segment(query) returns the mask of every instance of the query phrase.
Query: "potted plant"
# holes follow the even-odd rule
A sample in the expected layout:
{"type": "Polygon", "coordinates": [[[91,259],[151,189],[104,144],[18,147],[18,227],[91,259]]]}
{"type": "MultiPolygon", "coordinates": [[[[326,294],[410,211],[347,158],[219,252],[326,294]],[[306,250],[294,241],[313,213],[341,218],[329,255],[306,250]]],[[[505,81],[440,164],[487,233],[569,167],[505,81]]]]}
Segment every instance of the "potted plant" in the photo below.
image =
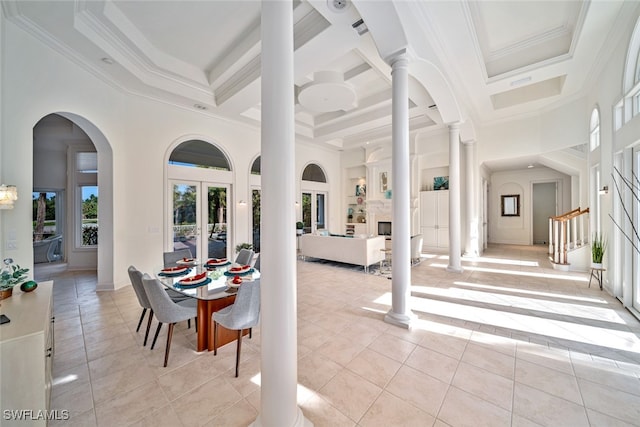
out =
{"type": "Polygon", "coordinates": [[[296,231],[298,235],[302,235],[303,234],[304,224],[303,222],[299,221],[297,222],[296,223],[296,231]]]}
{"type": "Polygon", "coordinates": [[[0,272],[0,300],[10,297],[12,295],[13,287],[23,282],[27,277],[26,273],[30,270],[26,268],[22,268],[18,265],[13,265],[13,259],[7,257],[4,261],[5,267],[0,272]]]}
{"type": "Polygon", "coordinates": [[[603,234],[595,233],[593,239],[591,247],[592,257],[592,268],[602,268],[602,262],[606,247],[606,243],[602,235],[603,234]]]}

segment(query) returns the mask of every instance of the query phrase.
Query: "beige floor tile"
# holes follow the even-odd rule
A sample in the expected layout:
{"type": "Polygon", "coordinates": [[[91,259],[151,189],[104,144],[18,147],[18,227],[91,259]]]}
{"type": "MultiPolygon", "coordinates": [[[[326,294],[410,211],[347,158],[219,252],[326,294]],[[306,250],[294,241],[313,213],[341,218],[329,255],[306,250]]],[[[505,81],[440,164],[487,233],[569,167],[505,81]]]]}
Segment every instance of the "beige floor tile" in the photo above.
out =
{"type": "Polygon", "coordinates": [[[90,378],[88,368],[86,364],[81,364],[63,371],[60,371],[55,374],[52,379],[52,389],[51,394],[52,398],[60,395],[77,387],[82,384],[87,384],[90,382],[90,378]]]}
{"type": "Polygon", "coordinates": [[[313,423],[314,427],[355,427],[356,423],[333,406],[324,398],[316,394],[315,394],[305,402],[301,407],[304,416],[313,423]]]}
{"type": "Polygon", "coordinates": [[[93,403],[90,383],[85,382],[67,390],[66,392],[53,396],[51,400],[51,409],[68,411],[71,418],[77,417],[93,408],[93,403]]]}
{"type": "Polygon", "coordinates": [[[421,347],[417,347],[411,354],[404,364],[408,365],[424,373],[432,376],[446,383],[451,383],[459,363],[458,359],[453,358],[431,350],[421,347]]]}
{"type": "Polygon", "coordinates": [[[131,346],[113,353],[105,355],[88,363],[90,373],[92,380],[104,377],[114,371],[127,368],[145,361],[145,359],[141,352],[139,352],[135,345],[131,345],[131,346]]]}
{"type": "Polygon", "coordinates": [[[184,426],[199,426],[212,419],[221,415],[229,408],[241,400],[242,396],[234,389],[232,385],[223,378],[219,376],[198,387],[174,401],[171,404],[184,426]]]}
{"type": "Polygon", "coordinates": [[[515,383],[514,396],[513,412],[542,425],[546,426],[563,427],[574,427],[589,426],[584,407],[564,399],[556,397],[552,395],[520,383],[515,383]]]}
{"type": "Polygon", "coordinates": [[[507,378],[514,379],[515,359],[513,356],[509,356],[503,353],[492,350],[490,348],[472,343],[469,343],[462,358],[463,362],[482,368],[507,378]]]}
{"type": "Polygon", "coordinates": [[[437,417],[446,423],[454,427],[489,427],[510,426],[511,420],[511,416],[510,412],[455,387],[450,387],[446,395],[443,403],[437,417]]]}
{"type": "Polygon", "coordinates": [[[218,427],[222,426],[229,427],[244,427],[249,425],[257,419],[258,411],[244,399],[242,399],[231,407],[226,411],[209,422],[206,426],[213,427],[218,427]]]}
{"type": "Polygon", "coordinates": [[[169,405],[168,401],[162,392],[158,384],[154,381],[146,384],[133,390],[123,393],[119,393],[109,400],[95,406],[96,415],[98,426],[118,426],[131,424],[141,420],[153,412],[169,405]]]}
{"type": "Polygon", "coordinates": [[[584,403],[586,407],[607,415],[617,418],[629,423],[634,423],[638,424],[640,419],[640,397],[636,395],[617,390],[609,387],[581,379],[578,380],[584,403]]]}
{"type": "Polygon", "coordinates": [[[352,341],[346,338],[339,336],[335,336],[318,349],[316,351],[337,363],[343,366],[345,366],[351,362],[361,351],[365,349],[364,345],[352,341]]]}
{"type": "Polygon", "coordinates": [[[573,375],[574,373],[571,357],[569,351],[564,349],[552,348],[538,344],[527,342],[529,343],[519,343],[517,348],[516,357],[523,360],[550,368],[564,373],[573,375]]]}
{"type": "Polygon", "coordinates": [[[50,427],[64,426],[65,427],[93,427],[97,426],[96,422],[95,413],[93,409],[91,409],[85,412],[77,414],[69,414],[69,418],[67,419],[62,418],[57,420],[50,420],[47,425],[50,427]]]}
{"type": "Polygon", "coordinates": [[[451,384],[458,388],[507,410],[511,411],[512,407],[514,381],[493,373],[466,363],[461,362],[456,372],[451,384]]]}
{"type": "Polygon", "coordinates": [[[573,364],[576,376],[586,380],[640,396],[640,381],[635,372],[627,370],[621,369],[617,366],[608,366],[601,364],[594,365],[577,361],[573,364]]]}
{"type": "Polygon", "coordinates": [[[152,412],[141,420],[130,425],[133,427],[172,427],[181,426],[181,423],[171,406],[168,405],[164,407],[159,409],[152,412]]]}
{"type": "Polygon", "coordinates": [[[378,352],[399,362],[404,362],[417,345],[387,333],[380,335],[380,336],[367,347],[378,352]]]}
{"type": "Polygon", "coordinates": [[[381,393],[382,389],[374,384],[344,368],[326,384],[318,393],[332,405],[346,415],[352,420],[357,422],[364,414],[369,407],[381,393]]]}
{"type": "Polygon", "coordinates": [[[621,427],[631,427],[635,426],[637,427],[640,423],[640,421],[637,420],[635,424],[629,423],[605,414],[589,409],[587,409],[587,414],[591,426],[621,427]]]}
{"type": "Polygon", "coordinates": [[[415,427],[423,427],[432,426],[435,420],[434,417],[391,394],[383,391],[379,398],[373,404],[365,414],[357,425],[364,427],[383,427],[392,426],[415,427]]]}
{"type": "Polygon", "coordinates": [[[562,373],[558,371],[533,363],[522,360],[516,360],[516,367],[515,378],[516,382],[521,383],[575,403],[579,405],[583,404],[579,388],[575,376],[562,373]]]}
{"type": "Polygon", "coordinates": [[[152,370],[146,366],[146,362],[142,361],[126,368],[114,371],[108,375],[95,379],[91,381],[93,396],[95,405],[108,401],[113,395],[130,391],[142,386],[147,383],[154,382],[156,378],[152,370]]]}
{"type": "Polygon", "coordinates": [[[468,339],[460,337],[448,335],[441,333],[426,331],[422,339],[419,343],[420,346],[441,353],[459,360],[462,356],[467,345],[468,339]]]}
{"type": "Polygon", "coordinates": [[[514,427],[544,427],[539,424],[532,421],[526,418],[516,414],[512,414],[512,421],[511,426],[514,427]]]}
{"type": "Polygon", "coordinates": [[[299,360],[298,365],[298,383],[303,385],[312,390],[317,391],[333,378],[337,373],[343,369],[342,366],[326,357],[317,353],[313,353],[299,360]]]}
{"type": "Polygon", "coordinates": [[[206,354],[186,364],[170,370],[157,378],[159,383],[168,399],[172,401],[210,380],[229,370],[230,364],[222,362],[222,357],[216,360],[213,355],[206,354]]]}
{"type": "Polygon", "coordinates": [[[415,406],[433,416],[436,416],[449,386],[445,383],[421,372],[411,367],[403,366],[389,383],[389,385],[384,389],[397,397],[415,406]]]}
{"type": "Polygon", "coordinates": [[[385,387],[397,372],[401,365],[400,363],[385,356],[375,351],[369,349],[365,349],[352,360],[346,367],[350,370],[380,387],[385,387]]]}

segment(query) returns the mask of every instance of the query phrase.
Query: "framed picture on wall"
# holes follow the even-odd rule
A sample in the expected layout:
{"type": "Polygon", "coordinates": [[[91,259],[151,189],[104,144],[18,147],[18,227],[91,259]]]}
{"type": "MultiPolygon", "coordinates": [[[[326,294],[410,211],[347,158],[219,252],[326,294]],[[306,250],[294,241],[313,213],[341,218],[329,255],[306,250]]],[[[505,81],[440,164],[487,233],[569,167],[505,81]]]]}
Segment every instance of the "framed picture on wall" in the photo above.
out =
{"type": "Polygon", "coordinates": [[[501,195],[501,216],[520,216],[520,195],[501,195]]]}

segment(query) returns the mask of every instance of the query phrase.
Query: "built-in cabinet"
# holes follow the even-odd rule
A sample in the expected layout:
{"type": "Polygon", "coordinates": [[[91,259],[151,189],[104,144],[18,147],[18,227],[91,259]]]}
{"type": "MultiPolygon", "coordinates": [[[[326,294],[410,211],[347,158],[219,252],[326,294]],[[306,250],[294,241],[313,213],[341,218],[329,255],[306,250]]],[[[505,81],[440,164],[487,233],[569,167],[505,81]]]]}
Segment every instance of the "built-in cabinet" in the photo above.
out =
{"type": "MultiPolygon", "coordinates": [[[[36,290],[29,293],[23,293],[16,286],[11,297],[0,301],[0,313],[4,314],[10,319],[9,323],[0,325],[0,407],[4,410],[31,410],[35,418],[39,411],[49,410],[52,379],[51,371],[54,346],[52,299],[53,281],[39,283],[36,290]]],[[[2,426],[26,426],[25,421],[2,418],[2,426]]],[[[29,426],[46,426],[44,414],[42,418],[28,421],[29,426]]]]}
{"type": "Polygon", "coordinates": [[[423,248],[441,250],[449,248],[449,190],[440,190],[438,191],[424,191],[420,192],[420,227],[423,238],[423,248]]]}

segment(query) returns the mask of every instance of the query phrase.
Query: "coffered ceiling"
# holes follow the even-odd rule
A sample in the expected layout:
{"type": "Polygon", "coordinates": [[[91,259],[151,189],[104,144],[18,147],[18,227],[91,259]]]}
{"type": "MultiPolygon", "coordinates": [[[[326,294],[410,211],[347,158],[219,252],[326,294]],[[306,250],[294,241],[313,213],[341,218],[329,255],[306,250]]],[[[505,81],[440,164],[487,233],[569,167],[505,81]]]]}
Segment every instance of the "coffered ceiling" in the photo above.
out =
{"type": "MultiPolygon", "coordinates": [[[[125,91],[208,114],[220,116],[258,127],[260,119],[260,68],[261,64],[260,1],[139,1],[115,0],[38,1],[2,0],[3,15],[88,70],[125,91]]],[[[550,108],[582,94],[607,56],[606,43],[616,42],[617,30],[631,20],[638,3],[615,1],[569,1],[402,1],[394,4],[412,52],[440,67],[466,117],[477,126],[550,108]]],[[[341,149],[388,140],[391,130],[391,80],[389,67],[378,55],[373,30],[360,34],[352,25],[362,18],[357,8],[365,1],[301,0],[293,1],[297,138],[341,149]],[[347,4],[344,9],[336,9],[335,3],[347,4]]],[[[412,131],[436,131],[444,125],[431,89],[412,76],[410,80],[410,124],[412,131]]]]}

